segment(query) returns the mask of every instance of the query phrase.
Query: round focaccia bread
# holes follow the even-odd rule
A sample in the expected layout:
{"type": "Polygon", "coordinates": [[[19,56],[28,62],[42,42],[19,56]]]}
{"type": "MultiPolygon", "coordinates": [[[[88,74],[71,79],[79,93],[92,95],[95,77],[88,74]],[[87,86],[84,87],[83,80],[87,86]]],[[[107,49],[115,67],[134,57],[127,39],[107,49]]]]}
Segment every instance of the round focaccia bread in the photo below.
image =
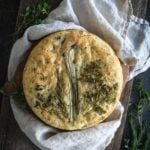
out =
{"type": "Polygon", "coordinates": [[[123,78],[121,65],[112,48],[104,41],[95,35],[83,30],[66,30],[51,34],[43,39],[34,47],[29,56],[23,72],[23,87],[26,99],[29,106],[36,115],[47,124],[60,129],[69,130],[85,129],[96,125],[108,117],[114,109],[117,100],[119,100],[122,90],[123,78]]]}

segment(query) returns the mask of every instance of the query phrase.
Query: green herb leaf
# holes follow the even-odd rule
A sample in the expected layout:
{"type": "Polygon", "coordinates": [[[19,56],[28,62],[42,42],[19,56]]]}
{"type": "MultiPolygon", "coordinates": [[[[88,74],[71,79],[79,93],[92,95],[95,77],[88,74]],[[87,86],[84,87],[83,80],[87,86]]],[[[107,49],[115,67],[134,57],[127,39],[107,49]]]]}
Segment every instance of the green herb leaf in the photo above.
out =
{"type": "Polygon", "coordinates": [[[14,40],[16,40],[22,36],[24,32],[29,26],[36,25],[42,23],[42,20],[45,19],[50,12],[51,10],[50,4],[50,0],[38,0],[36,4],[35,5],[26,7],[22,14],[20,14],[21,20],[19,24],[17,25],[14,37],[14,40]]]}
{"type": "Polygon", "coordinates": [[[148,147],[150,143],[150,134],[146,132],[146,128],[147,128],[148,124],[147,122],[143,120],[143,115],[145,111],[149,109],[150,103],[150,92],[142,87],[142,80],[136,80],[135,87],[138,95],[139,93],[139,98],[137,103],[133,104],[132,108],[133,106],[134,111],[130,112],[129,117],[129,122],[131,129],[131,131],[132,135],[130,139],[125,139],[124,142],[125,145],[123,146],[127,149],[132,150],[148,150],[148,147]],[[145,138],[146,136],[146,140],[145,138]]]}

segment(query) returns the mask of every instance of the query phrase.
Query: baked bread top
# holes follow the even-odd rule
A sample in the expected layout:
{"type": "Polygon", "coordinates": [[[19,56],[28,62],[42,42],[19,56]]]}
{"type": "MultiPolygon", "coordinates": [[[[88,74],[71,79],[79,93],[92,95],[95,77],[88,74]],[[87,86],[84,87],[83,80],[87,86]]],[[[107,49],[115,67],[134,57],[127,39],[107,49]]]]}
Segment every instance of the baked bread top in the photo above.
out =
{"type": "Polygon", "coordinates": [[[114,109],[117,100],[119,100],[122,90],[123,78],[121,65],[112,48],[104,41],[95,35],[83,30],[66,30],[51,34],[43,39],[34,47],[29,56],[23,72],[23,87],[26,99],[29,106],[36,115],[47,124],[60,129],[69,130],[74,130],[88,128],[98,124],[108,117],[114,109]]]}

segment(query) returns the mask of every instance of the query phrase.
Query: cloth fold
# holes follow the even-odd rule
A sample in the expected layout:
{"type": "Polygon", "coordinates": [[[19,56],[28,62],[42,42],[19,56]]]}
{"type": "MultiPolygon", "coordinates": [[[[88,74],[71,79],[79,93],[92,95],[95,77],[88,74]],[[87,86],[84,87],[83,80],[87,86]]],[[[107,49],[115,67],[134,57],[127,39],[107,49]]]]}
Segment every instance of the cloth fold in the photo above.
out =
{"type": "MultiPolygon", "coordinates": [[[[115,51],[118,56],[122,61],[128,65],[132,66],[132,69],[129,74],[128,79],[129,80],[135,76],[149,68],[150,64],[150,30],[149,23],[142,19],[135,17],[132,12],[133,12],[131,2],[128,0],[81,0],[63,0],[59,7],[52,11],[49,15],[43,22],[43,24],[31,26],[25,32],[22,38],[19,39],[13,46],[10,58],[8,69],[8,79],[11,80],[15,73],[16,69],[18,65],[22,59],[24,53],[32,46],[32,42],[41,38],[47,35],[57,31],[71,29],[84,29],[97,35],[109,43],[115,51]]],[[[120,102],[118,102],[114,111],[109,118],[102,123],[92,128],[80,131],[66,132],[62,132],[61,131],[46,125],[38,119],[29,111],[24,109],[17,103],[11,98],[11,104],[12,108],[15,118],[19,125],[21,129],[29,138],[33,143],[43,150],[98,150],[102,150],[106,148],[111,141],[121,122],[123,111],[123,107],[120,102]]]]}
{"type": "Polygon", "coordinates": [[[118,102],[115,109],[111,115],[102,123],[94,127],[88,129],[76,131],[67,131],[69,132],[59,130],[52,127],[46,125],[33,115],[32,112],[23,108],[17,102],[12,99],[11,101],[11,105],[13,109],[13,113],[17,121],[20,128],[36,146],[43,150],[95,150],[102,150],[106,148],[106,147],[111,141],[114,136],[114,135],[121,123],[121,120],[124,109],[122,106],[120,102],[118,102]]]}

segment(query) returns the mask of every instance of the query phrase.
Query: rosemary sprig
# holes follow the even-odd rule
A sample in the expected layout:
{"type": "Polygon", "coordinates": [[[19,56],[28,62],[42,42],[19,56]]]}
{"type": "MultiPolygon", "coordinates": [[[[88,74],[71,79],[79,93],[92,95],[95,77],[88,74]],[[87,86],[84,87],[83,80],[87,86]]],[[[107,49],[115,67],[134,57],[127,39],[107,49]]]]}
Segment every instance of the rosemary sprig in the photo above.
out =
{"type": "Polygon", "coordinates": [[[150,103],[150,91],[147,90],[142,87],[142,80],[136,80],[135,88],[137,92],[139,95],[139,101],[135,104],[133,104],[133,107],[134,111],[132,111],[129,115],[129,123],[131,130],[132,135],[130,139],[125,139],[124,142],[124,148],[130,150],[148,150],[148,147],[150,143],[150,134],[146,132],[146,127],[147,129],[148,124],[145,120],[144,122],[143,116],[144,112],[149,109],[150,103]]]}
{"type": "Polygon", "coordinates": [[[25,10],[20,14],[21,20],[17,26],[16,29],[14,36],[14,40],[16,40],[22,36],[24,32],[28,27],[32,25],[36,25],[42,23],[42,20],[45,19],[51,10],[50,4],[50,0],[38,0],[36,4],[32,6],[29,7],[29,6],[25,8],[25,10]]]}
{"type": "Polygon", "coordinates": [[[137,137],[137,132],[135,123],[132,116],[131,118],[130,116],[129,122],[131,127],[133,138],[133,140],[131,142],[131,146],[133,150],[135,150],[137,148],[138,144],[137,140],[138,142],[137,137]]]}
{"type": "Polygon", "coordinates": [[[136,80],[135,89],[136,87],[137,92],[139,92],[140,99],[141,98],[147,99],[150,103],[150,91],[146,90],[142,87],[142,80],[138,80],[140,79],[136,80]]]}
{"type": "Polygon", "coordinates": [[[74,84],[76,84],[75,79],[75,69],[73,64],[71,60],[71,51],[73,54],[73,51],[71,50],[65,54],[65,63],[68,73],[71,87],[70,90],[71,90],[70,101],[70,121],[72,122],[76,119],[77,111],[79,111],[75,109],[77,108],[76,105],[76,100],[77,102],[76,97],[77,99],[76,94],[77,96],[76,92],[78,92],[74,89],[76,89],[76,85],[74,84]]]}

